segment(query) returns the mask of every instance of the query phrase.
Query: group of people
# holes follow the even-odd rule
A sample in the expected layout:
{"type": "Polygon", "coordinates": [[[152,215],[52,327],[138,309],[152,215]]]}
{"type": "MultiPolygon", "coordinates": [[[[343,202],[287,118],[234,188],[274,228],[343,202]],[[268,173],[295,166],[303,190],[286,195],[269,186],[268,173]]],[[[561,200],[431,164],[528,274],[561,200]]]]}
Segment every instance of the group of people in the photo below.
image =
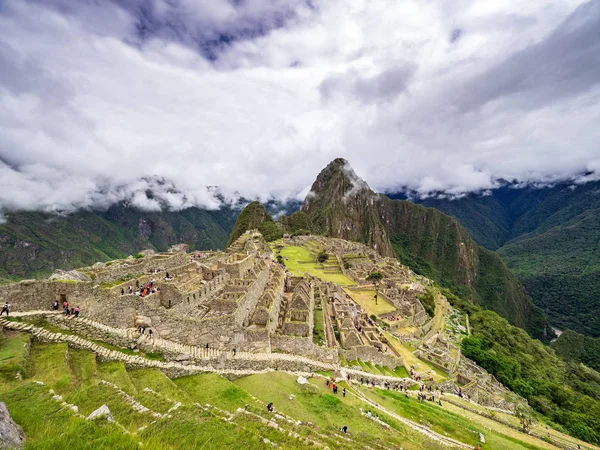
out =
{"type": "MultiPolygon", "coordinates": [[[[139,295],[140,297],[144,297],[153,293],[157,293],[158,289],[155,285],[155,280],[151,278],[145,286],[139,287],[139,291],[134,291],[133,286],[129,284],[128,291],[129,294],[139,295]]],[[[125,295],[125,289],[121,287],[121,295],[125,295]]],[[[138,289],[138,287],[135,288],[138,289]]],[[[168,272],[167,275],[168,277],[168,272]]]]}
{"type": "MultiPolygon", "coordinates": [[[[328,388],[332,389],[332,392],[337,395],[338,391],[338,387],[333,378],[331,379],[327,378],[326,380],[326,384],[328,388]]],[[[343,388],[342,393],[343,397],[347,396],[346,395],[346,390],[347,389],[343,388]]]]}
{"type": "MultiPolygon", "coordinates": [[[[80,313],[80,309],[78,306],[74,307],[69,307],[69,304],[67,300],[64,300],[62,306],[63,313],[67,316],[73,316],[78,319],[80,313]]],[[[59,307],[59,302],[55,300],[52,307],[54,311],[58,311],[59,307]]]]}
{"type": "MultiPolygon", "coordinates": [[[[146,327],[142,325],[142,326],[139,327],[139,331],[140,335],[141,336],[145,335],[146,327]]],[[[148,329],[148,335],[151,339],[153,336],[153,331],[152,329],[148,329]]]]}

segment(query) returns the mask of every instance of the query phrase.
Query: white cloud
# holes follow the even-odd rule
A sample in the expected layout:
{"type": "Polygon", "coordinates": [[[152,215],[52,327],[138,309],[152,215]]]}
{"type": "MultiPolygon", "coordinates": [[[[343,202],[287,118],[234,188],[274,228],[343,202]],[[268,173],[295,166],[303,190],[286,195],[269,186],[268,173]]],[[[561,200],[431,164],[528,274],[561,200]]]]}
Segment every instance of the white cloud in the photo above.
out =
{"type": "Polygon", "coordinates": [[[288,198],[306,191],[320,169],[335,157],[345,157],[377,190],[392,190],[405,186],[425,195],[439,191],[454,195],[493,188],[497,178],[546,183],[590,172],[582,180],[597,178],[600,111],[600,0],[580,6],[577,0],[557,2],[459,2],[379,1],[249,1],[238,4],[223,0],[209,2],[121,1],[113,3],[7,0],[0,14],[0,207],[67,211],[125,200],[147,209],[219,205],[208,185],[229,197],[288,198]]]}

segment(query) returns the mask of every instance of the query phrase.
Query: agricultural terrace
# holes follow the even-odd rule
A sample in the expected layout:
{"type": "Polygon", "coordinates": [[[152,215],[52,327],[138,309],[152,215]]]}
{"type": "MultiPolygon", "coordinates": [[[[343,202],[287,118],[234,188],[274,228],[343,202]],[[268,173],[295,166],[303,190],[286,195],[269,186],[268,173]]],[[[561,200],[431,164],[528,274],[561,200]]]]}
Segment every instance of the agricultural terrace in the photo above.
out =
{"type": "Polygon", "coordinates": [[[355,285],[354,281],[344,275],[341,270],[335,257],[330,255],[329,259],[325,264],[321,264],[316,261],[316,254],[303,247],[293,246],[285,246],[280,252],[286,267],[294,276],[302,276],[306,273],[328,282],[330,281],[343,286],[351,286],[355,285]]]}

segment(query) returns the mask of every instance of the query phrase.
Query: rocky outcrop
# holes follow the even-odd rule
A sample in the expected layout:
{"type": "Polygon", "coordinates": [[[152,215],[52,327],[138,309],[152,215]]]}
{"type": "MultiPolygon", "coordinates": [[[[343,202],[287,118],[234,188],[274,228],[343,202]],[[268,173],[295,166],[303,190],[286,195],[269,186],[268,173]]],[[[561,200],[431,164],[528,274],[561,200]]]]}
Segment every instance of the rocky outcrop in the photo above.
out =
{"type": "Polygon", "coordinates": [[[92,281],[90,277],[76,270],[70,270],[70,271],[58,269],[49,277],[49,280],[64,281],[71,281],[88,282],[92,281]]]}
{"type": "Polygon", "coordinates": [[[86,419],[87,420],[95,420],[101,418],[105,418],[107,421],[112,422],[114,421],[113,417],[107,405],[103,404],[101,407],[91,413],[86,419]]]}
{"type": "Polygon", "coordinates": [[[25,436],[21,428],[12,419],[5,404],[0,401],[0,449],[18,449],[23,447],[25,442],[25,436]]]}

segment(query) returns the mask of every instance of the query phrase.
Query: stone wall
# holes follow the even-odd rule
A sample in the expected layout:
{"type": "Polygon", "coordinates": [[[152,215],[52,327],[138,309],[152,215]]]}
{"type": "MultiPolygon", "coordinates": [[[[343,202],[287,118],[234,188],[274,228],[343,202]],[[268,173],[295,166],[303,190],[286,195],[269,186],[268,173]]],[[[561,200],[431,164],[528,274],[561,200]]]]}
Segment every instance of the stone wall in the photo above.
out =
{"type": "Polygon", "coordinates": [[[389,353],[383,353],[378,351],[378,349],[372,346],[357,346],[347,350],[341,350],[341,354],[349,361],[359,360],[382,366],[386,366],[393,370],[398,366],[404,365],[403,360],[389,353]]]}
{"type": "Polygon", "coordinates": [[[303,338],[274,334],[276,335],[271,335],[271,350],[281,352],[301,355],[306,357],[324,362],[333,363],[337,363],[338,359],[338,353],[337,349],[327,349],[317,346],[312,342],[312,338],[303,338]]]}
{"type": "Polygon", "coordinates": [[[101,330],[80,320],[74,319],[66,320],[62,317],[58,317],[49,315],[42,317],[48,322],[62,329],[70,330],[87,339],[95,340],[105,342],[123,348],[128,348],[135,344],[136,340],[101,330]]]}
{"type": "Polygon", "coordinates": [[[110,266],[103,270],[91,272],[90,275],[95,283],[112,283],[125,278],[128,274],[137,275],[144,273],[149,273],[153,269],[157,269],[161,271],[168,270],[185,264],[188,260],[189,256],[183,252],[171,255],[163,255],[147,256],[141,259],[131,261],[126,265],[110,266]]]}
{"type": "Polygon", "coordinates": [[[262,268],[256,279],[248,289],[242,298],[239,300],[237,309],[235,312],[235,322],[240,326],[247,326],[256,307],[258,301],[264,290],[269,278],[269,267],[263,263],[262,268]]]}
{"type": "Polygon", "coordinates": [[[224,269],[231,277],[236,278],[244,278],[248,272],[253,266],[255,261],[255,255],[249,255],[242,259],[237,259],[239,255],[230,255],[226,261],[220,261],[218,265],[219,269],[224,269]]]}
{"type": "Polygon", "coordinates": [[[201,304],[205,303],[221,289],[229,281],[229,274],[222,272],[204,284],[198,289],[192,292],[186,293],[181,293],[175,284],[169,282],[162,284],[159,290],[160,298],[160,304],[166,308],[170,308],[182,303],[191,307],[196,307],[201,304]]]}

